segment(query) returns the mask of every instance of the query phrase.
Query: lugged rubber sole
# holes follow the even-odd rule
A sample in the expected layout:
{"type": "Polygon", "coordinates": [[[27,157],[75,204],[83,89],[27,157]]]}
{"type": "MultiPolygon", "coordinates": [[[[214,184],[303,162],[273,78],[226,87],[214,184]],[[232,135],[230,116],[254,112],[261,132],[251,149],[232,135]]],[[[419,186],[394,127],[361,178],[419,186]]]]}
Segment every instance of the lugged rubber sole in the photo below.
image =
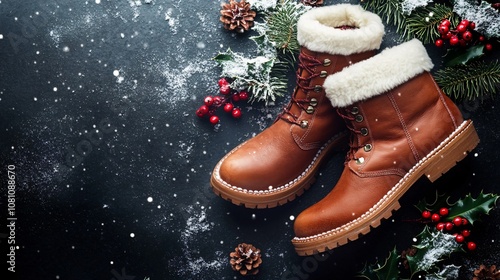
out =
{"type": "MultiPolygon", "coordinates": [[[[272,208],[286,203],[293,200],[304,193],[316,180],[316,175],[322,163],[328,159],[330,154],[334,152],[341,144],[346,142],[347,133],[343,132],[333,137],[320,149],[307,169],[300,174],[292,181],[272,190],[256,191],[247,190],[236,186],[232,186],[228,183],[222,180],[219,173],[220,167],[225,158],[221,159],[214,169],[210,181],[213,191],[222,198],[231,202],[237,205],[243,205],[247,208],[272,208]]],[[[237,147],[226,156],[226,157],[239,148],[237,147]]]]}
{"type": "Polygon", "coordinates": [[[418,179],[424,176],[433,182],[443,175],[460,161],[465,158],[468,153],[477,146],[479,142],[479,138],[471,120],[467,120],[462,123],[451,135],[439,144],[436,148],[420,161],[374,206],[360,217],[342,226],[314,236],[304,237],[299,238],[295,237],[292,242],[298,255],[304,256],[322,252],[333,249],[354,240],[358,239],[360,235],[366,235],[371,229],[379,226],[382,219],[386,219],[392,216],[392,212],[400,208],[399,200],[410,188],[418,179]]]}

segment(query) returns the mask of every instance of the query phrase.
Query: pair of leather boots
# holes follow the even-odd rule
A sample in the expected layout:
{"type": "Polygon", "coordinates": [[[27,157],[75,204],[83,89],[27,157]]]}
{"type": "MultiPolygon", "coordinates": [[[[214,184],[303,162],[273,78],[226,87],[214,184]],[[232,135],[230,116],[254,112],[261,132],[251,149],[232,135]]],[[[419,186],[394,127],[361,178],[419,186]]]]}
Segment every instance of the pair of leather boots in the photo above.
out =
{"type": "Polygon", "coordinates": [[[211,184],[215,193],[235,204],[251,208],[268,208],[285,204],[304,192],[313,182],[321,164],[335,151],[348,149],[343,171],[337,183],[327,196],[301,213],[294,221],[295,237],[292,241],[298,255],[309,255],[337,247],[358,238],[380,224],[381,219],[390,217],[392,212],[400,207],[398,201],[422,175],[434,181],[465,157],[478,143],[479,139],[471,120],[464,120],[458,108],[439,88],[429,72],[434,65],[421,42],[415,39],[377,53],[384,34],[384,27],[380,18],[356,5],[341,4],[312,9],[301,16],[297,25],[297,38],[301,46],[296,88],[288,105],[270,127],[235,148],[219,161],[212,174],[211,184]]]}

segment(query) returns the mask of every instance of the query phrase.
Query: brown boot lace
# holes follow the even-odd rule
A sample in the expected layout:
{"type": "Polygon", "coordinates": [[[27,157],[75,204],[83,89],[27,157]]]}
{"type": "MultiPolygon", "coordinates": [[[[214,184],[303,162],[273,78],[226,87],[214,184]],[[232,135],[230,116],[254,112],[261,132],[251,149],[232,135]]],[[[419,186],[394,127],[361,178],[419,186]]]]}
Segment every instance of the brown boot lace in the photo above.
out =
{"type": "Polygon", "coordinates": [[[356,134],[362,134],[360,130],[355,129],[352,123],[355,119],[355,118],[352,113],[352,111],[348,108],[337,108],[337,112],[339,116],[341,116],[344,120],[346,124],[346,127],[352,132],[350,135],[349,146],[350,148],[347,154],[345,159],[345,163],[346,163],[353,159],[357,160],[359,159],[355,157],[355,154],[358,149],[362,147],[358,142],[357,144],[357,139],[356,134]]]}
{"type": "Polygon", "coordinates": [[[291,112],[291,109],[294,104],[298,106],[302,110],[306,110],[307,108],[306,104],[310,103],[310,100],[307,98],[298,98],[297,96],[299,91],[301,90],[305,93],[310,90],[312,90],[316,87],[310,85],[310,80],[320,75],[319,73],[315,73],[314,67],[322,65],[322,62],[312,56],[308,55],[304,53],[300,53],[299,58],[299,65],[298,69],[296,73],[297,79],[297,85],[290,101],[288,104],[278,116],[276,120],[281,119],[293,124],[302,125],[298,120],[299,116],[291,112]],[[302,75],[303,71],[307,72],[304,78],[302,75]]]}

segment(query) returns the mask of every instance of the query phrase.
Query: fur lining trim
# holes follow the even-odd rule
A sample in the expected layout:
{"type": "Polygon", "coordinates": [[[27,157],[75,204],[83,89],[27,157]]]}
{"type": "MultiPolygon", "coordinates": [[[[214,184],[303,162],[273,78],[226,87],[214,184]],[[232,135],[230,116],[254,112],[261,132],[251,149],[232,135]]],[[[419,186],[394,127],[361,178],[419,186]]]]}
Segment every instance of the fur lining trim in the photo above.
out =
{"type": "Polygon", "coordinates": [[[341,71],[327,77],[323,85],[327,96],[334,107],[345,107],[357,102],[382,94],[406,82],[419,74],[432,69],[433,64],[423,44],[417,39],[414,39],[398,46],[386,49],[377,55],[363,61],[354,64],[345,68],[341,71]]]}
{"type": "Polygon", "coordinates": [[[312,51],[327,53],[335,55],[348,55],[371,50],[379,49],[384,33],[384,26],[379,16],[373,13],[365,11],[360,5],[342,4],[320,7],[312,9],[302,15],[298,21],[297,26],[297,39],[299,44],[312,51]],[[334,28],[345,25],[357,27],[358,28],[343,30],[334,28]]]}

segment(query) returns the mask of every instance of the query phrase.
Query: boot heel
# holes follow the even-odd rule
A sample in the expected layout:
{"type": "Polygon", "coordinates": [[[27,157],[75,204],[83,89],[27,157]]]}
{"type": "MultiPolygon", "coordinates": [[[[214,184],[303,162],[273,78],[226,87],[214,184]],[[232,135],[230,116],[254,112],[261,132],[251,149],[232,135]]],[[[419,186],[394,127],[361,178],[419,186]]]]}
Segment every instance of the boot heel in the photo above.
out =
{"type": "Polygon", "coordinates": [[[479,138],[471,120],[467,120],[452,134],[444,141],[429,155],[428,164],[424,171],[428,179],[433,182],[443,175],[460,161],[466,157],[468,153],[477,146],[479,142],[479,138]]]}

